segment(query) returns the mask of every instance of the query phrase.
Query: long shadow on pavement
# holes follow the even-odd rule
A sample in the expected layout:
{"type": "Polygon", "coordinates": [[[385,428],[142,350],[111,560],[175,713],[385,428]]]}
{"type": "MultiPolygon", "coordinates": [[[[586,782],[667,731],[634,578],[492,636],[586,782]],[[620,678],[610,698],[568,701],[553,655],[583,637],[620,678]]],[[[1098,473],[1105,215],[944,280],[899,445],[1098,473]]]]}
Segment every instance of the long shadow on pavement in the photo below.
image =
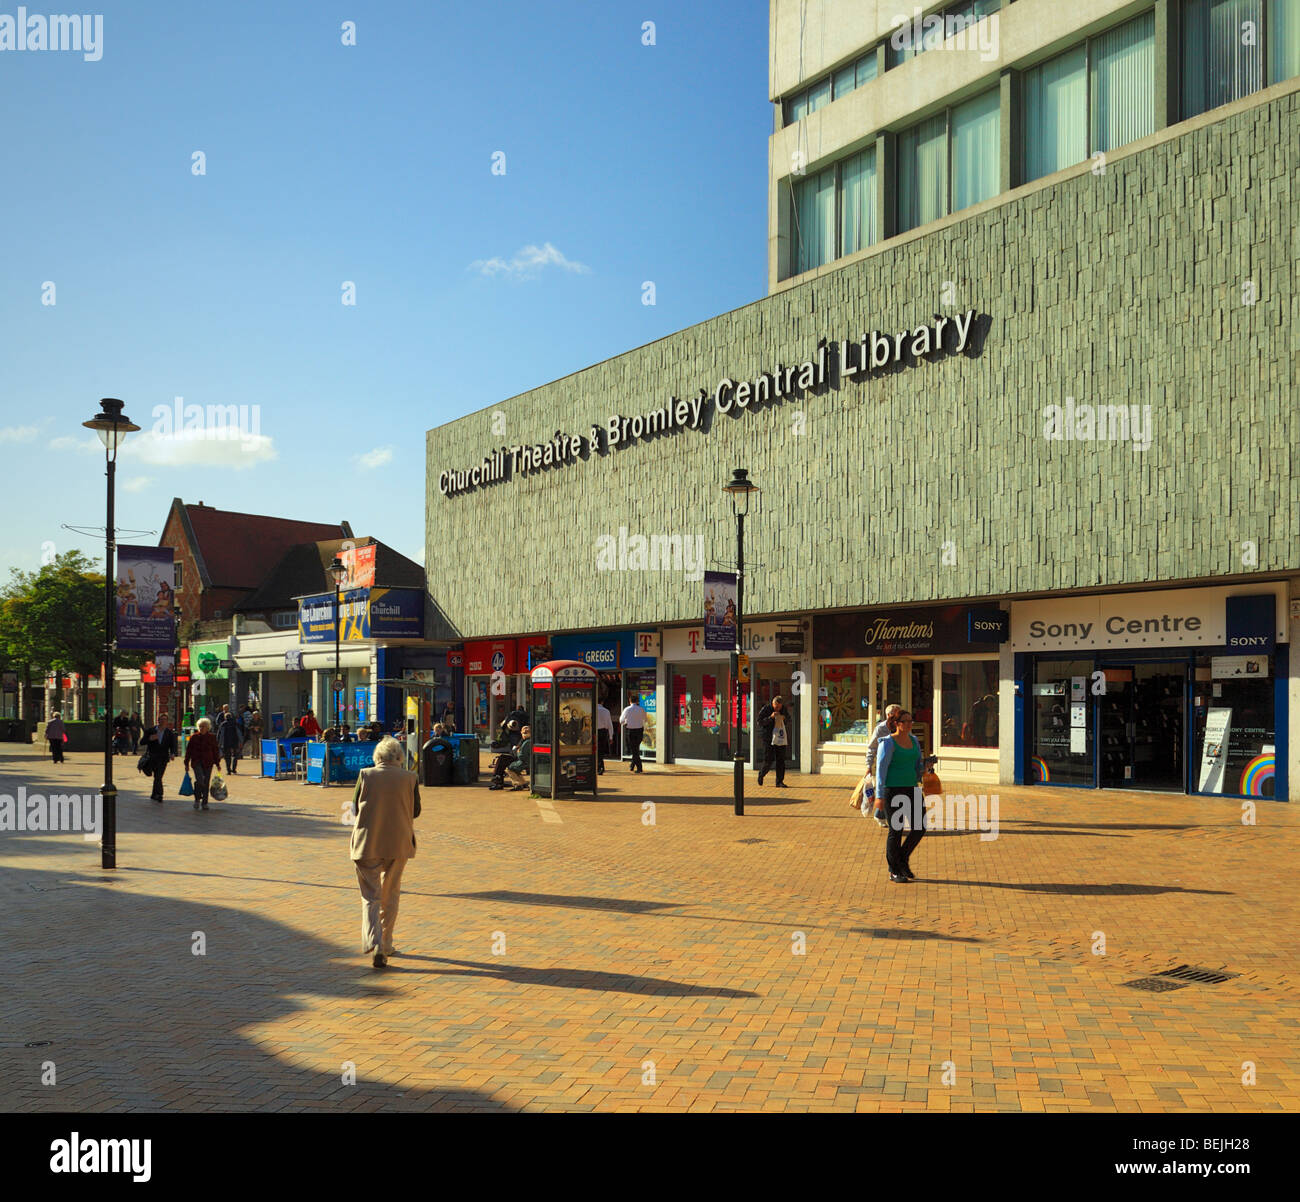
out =
{"type": "Polygon", "coordinates": [[[392,964],[402,972],[442,975],[459,975],[495,978],[517,984],[668,997],[697,997],[750,998],[760,996],[752,992],[721,987],[713,988],[646,976],[557,967],[533,968],[448,959],[443,957],[402,956],[392,964]],[[406,960],[419,960],[458,966],[446,969],[406,969],[406,960]]]}
{"type": "Polygon", "coordinates": [[[425,1030],[396,979],[358,961],[340,961],[338,947],[251,910],[104,887],[128,881],[95,871],[49,872],[8,866],[3,871],[0,933],[7,961],[0,1111],[183,1111],[512,1110],[487,1094],[461,1088],[406,1088],[382,1080],[411,1072],[408,1053],[372,1044],[366,1029],[385,1028],[387,1000],[396,1002],[390,1021],[399,1039],[425,1030]],[[356,1039],[320,1031],[303,1012],[326,1008],[357,1026],[356,1039]],[[298,1014],[291,1045],[269,1045],[258,1029],[298,1014]],[[328,1072],[292,1065],[286,1058],[296,1055],[332,1065],[328,1072]],[[44,1061],[56,1064],[57,1085],[41,1085],[44,1061]],[[356,1085],[341,1083],[344,1060],[356,1064],[356,1085]],[[193,955],[197,932],[204,933],[206,955],[193,955]]]}

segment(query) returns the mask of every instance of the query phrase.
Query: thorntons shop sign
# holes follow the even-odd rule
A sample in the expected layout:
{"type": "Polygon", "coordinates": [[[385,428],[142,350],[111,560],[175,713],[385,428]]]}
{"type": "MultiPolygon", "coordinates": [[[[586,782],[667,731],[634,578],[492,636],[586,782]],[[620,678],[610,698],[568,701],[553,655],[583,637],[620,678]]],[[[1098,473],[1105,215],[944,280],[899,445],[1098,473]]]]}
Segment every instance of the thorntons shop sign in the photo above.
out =
{"type": "Polygon", "coordinates": [[[727,414],[791,399],[807,392],[842,386],[844,381],[881,374],[898,367],[943,355],[964,354],[972,344],[976,314],[973,309],[952,318],[936,316],[932,322],[891,335],[877,331],[831,345],[823,339],[815,356],[795,366],[781,365],[750,380],[720,379],[711,392],[703,387],[690,399],[671,398],[660,408],[634,415],[613,414],[581,435],[557,430],[549,441],[531,445],[500,446],[469,469],[443,471],[439,477],[439,490],[445,498],[546,469],[570,465],[592,453],[604,454],[654,436],[701,429],[712,412],[727,414]]]}

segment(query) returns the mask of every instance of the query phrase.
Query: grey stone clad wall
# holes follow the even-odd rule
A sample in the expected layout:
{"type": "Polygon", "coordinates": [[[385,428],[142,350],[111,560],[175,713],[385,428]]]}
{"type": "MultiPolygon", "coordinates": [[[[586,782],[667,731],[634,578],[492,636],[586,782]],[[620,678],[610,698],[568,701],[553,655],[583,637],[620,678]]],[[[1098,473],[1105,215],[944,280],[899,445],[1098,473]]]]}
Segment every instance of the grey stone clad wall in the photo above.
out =
{"type": "Polygon", "coordinates": [[[458,549],[454,568],[429,544],[429,588],[462,637],[648,625],[699,618],[703,589],[677,572],[597,571],[595,540],[601,535],[702,535],[709,566],[728,566],[734,557],[734,519],[721,487],[739,465],[764,489],[761,510],[747,523],[747,612],[755,615],[1216,578],[1241,574],[1241,542],[1257,542],[1260,573],[1300,569],[1300,493],[1294,473],[1300,348],[1298,159],[1300,92],[1261,105],[1023,197],[428,432],[427,524],[430,537],[458,549]],[[738,381],[815,355],[818,342],[906,329],[974,307],[988,326],[977,356],[950,357],[712,420],[707,432],[680,431],[447,499],[437,489],[441,470],[469,468],[500,444],[544,442],[558,429],[581,435],[613,413],[641,414],[730,377],[738,381]],[[1153,442],[1144,453],[1129,443],[1046,440],[1044,409],[1069,397],[1081,405],[1151,405],[1153,442]],[[491,433],[493,411],[505,414],[506,436],[491,433]],[[1243,287],[1254,280],[1257,303],[1243,303],[1243,287]],[[956,288],[951,304],[941,304],[945,280],[956,288]]]}

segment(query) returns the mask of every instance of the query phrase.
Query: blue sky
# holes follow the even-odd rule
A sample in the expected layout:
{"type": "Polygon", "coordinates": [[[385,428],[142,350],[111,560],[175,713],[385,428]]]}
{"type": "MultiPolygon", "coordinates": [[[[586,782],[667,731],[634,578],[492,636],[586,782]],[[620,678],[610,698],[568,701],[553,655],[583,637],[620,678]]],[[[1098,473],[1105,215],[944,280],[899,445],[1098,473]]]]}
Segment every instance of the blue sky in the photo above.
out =
{"type": "MultiPolygon", "coordinates": [[[[102,554],[102,542],[62,530],[61,524],[103,525],[103,462],[80,427],[105,395],[124,398],[127,414],[148,431],[161,404],[247,405],[258,437],[243,444],[161,442],[137,435],[118,461],[118,527],[160,531],[171,499],[303,519],[341,520],[422,560],[425,430],[754,299],[765,293],[768,12],[761,0],[572,0],[568,3],[264,0],[216,4],[96,0],[104,28],[99,62],[72,51],[0,51],[0,112],[6,114],[0,221],[0,479],[5,480],[0,569],[38,567],[45,544],[102,554]],[[641,304],[645,280],[655,282],[656,305],[641,304]],[[342,304],[344,281],[354,282],[356,305],[342,304]],[[345,21],[355,22],[355,46],[343,45],[345,21]],[[643,22],[654,21],[654,46],[643,45],[643,22]],[[505,174],[492,173],[495,152],[505,152],[505,174]]],[[[73,12],[71,6],[27,3],[29,13],[73,12]]],[[[0,20],[19,6],[0,0],[0,20]]]]}

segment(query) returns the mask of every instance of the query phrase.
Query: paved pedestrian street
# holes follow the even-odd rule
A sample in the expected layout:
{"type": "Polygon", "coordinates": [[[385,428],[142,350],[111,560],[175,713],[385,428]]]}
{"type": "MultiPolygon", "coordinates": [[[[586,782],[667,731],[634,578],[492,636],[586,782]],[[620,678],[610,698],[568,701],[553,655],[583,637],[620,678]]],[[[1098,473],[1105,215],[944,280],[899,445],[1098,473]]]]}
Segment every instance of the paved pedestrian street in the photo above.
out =
{"type": "MultiPolygon", "coordinates": [[[[998,838],[974,830],[932,832],[912,857],[918,883],[891,885],[883,862],[884,831],[849,808],[845,778],[791,776],[788,790],[748,783],[747,815],[732,815],[729,772],[651,767],[640,777],[615,764],[601,779],[602,796],[540,805],[525,792],[424,788],[418,854],[406,869],[392,967],[376,971],[360,953],[360,903],[341,813],[352,791],[234,775],[228,801],[200,814],[175,793],[182,773],[172,765],[165,806],[154,805],[132,759],[120,759],[118,871],[100,871],[98,845],[77,834],[5,831],[1,837],[4,1111],[329,1111],[408,1110],[727,1111],[1300,1111],[1297,868],[1300,814],[1288,804],[1261,802],[1256,825],[1243,825],[1239,800],[998,787],[998,838]],[[1156,976],[1181,965],[1236,974],[1216,984],[1156,976]],[[1125,984],[1146,977],[1177,988],[1150,991],[1125,984]]],[[[84,753],[57,767],[27,747],[0,753],[0,793],[98,790],[102,761],[84,753]]]]}

